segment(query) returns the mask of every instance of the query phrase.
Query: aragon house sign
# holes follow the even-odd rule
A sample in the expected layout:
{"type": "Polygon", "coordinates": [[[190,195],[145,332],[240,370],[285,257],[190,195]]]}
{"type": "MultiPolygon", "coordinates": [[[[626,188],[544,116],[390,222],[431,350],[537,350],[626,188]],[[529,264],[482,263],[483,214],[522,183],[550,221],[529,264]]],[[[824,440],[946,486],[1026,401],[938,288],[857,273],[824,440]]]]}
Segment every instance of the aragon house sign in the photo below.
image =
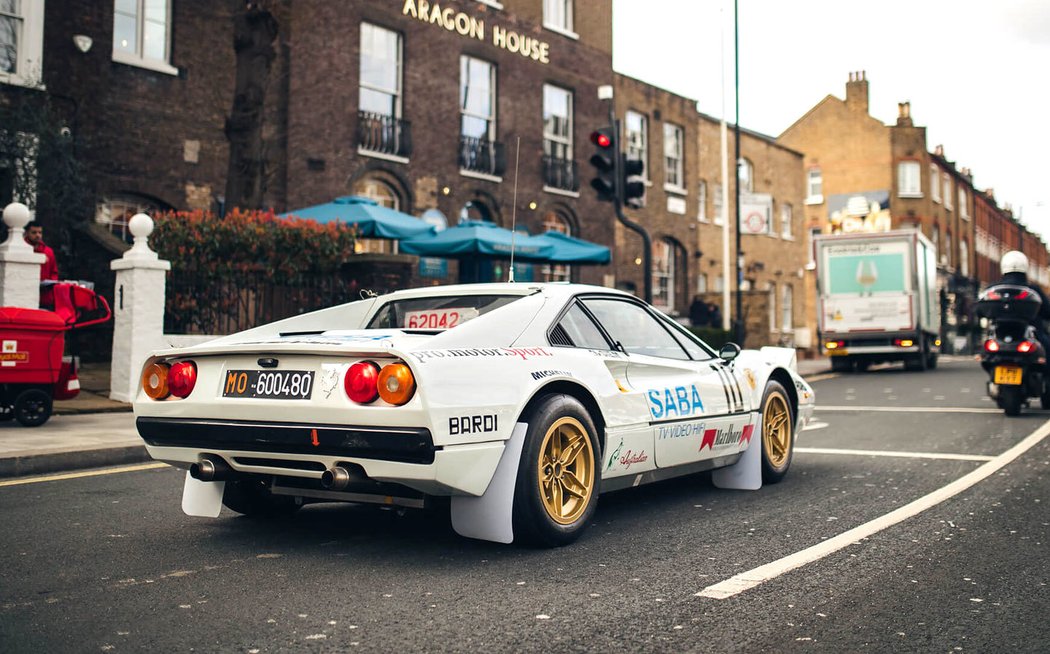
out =
{"type": "MultiPolygon", "coordinates": [[[[432,4],[426,0],[405,0],[403,7],[402,14],[419,20],[481,41],[485,41],[485,22],[451,8],[443,8],[436,2],[432,4]]],[[[492,25],[491,34],[493,46],[527,57],[545,64],[549,64],[549,43],[496,25],[492,25]]]]}

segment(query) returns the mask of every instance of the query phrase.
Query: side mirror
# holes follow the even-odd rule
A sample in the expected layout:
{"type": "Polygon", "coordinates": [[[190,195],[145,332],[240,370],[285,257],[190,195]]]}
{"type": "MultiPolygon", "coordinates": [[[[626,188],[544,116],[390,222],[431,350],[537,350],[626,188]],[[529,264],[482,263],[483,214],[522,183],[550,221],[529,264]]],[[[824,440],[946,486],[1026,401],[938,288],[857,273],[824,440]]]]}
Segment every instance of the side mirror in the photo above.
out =
{"type": "Polygon", "coordinates": [[[730,342],[722,346],[718,353],[720,358],[727,362],[730,362],[740,354],[741,350],[740,346],[734,343],[730,342]]]}

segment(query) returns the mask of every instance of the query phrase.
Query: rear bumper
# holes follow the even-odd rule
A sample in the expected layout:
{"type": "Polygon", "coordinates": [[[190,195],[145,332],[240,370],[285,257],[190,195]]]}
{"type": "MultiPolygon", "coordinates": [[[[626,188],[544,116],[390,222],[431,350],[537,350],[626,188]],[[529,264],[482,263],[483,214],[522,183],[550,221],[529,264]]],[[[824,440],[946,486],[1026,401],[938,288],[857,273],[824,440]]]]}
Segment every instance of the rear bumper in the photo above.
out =
{"type": "Polygon", "coordinates": [[[137,426],[151,458],[185,469],[205,455],[221,457],[235,473],[319,480],[324,471],[336,465],[351,463],[358,465],[371,480],[401,484],[430,495],[464,495],[479,496],[485,492],[504,449],[504,441],[441,447],[434,447],[429,430],[422,428],[384,428],[336,425],[138,417],[137,426]]]}

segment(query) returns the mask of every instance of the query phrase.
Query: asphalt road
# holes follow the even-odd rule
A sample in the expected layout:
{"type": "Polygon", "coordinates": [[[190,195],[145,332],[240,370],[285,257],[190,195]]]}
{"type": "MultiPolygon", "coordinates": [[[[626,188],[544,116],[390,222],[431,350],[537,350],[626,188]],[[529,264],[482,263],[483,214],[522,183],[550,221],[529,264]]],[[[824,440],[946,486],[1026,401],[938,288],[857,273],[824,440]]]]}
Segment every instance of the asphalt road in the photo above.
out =
{"type": "Polygon", "coordinates": [[[983,374],[974,362],[957,361],[923,374],[887,368],[815,381],[818,405],[815,424],[801,435],[790,475],[783,483],[754,492],[718,490],[705,474],[602,496],[594,524],[575,545],[557,550],[531,550],[456,537],[443,516],[351,506],[309,506],[284,523],[255,522],[224,511],[219,520],[191,519],[180,512],[181,473],[159,468],[0,486],[0,647],[6,652],[194,651],[229,652],[377,651],[479,652],[636,652],[1046,651],[1050,525],[1050,443],[1043,439],[1005,465],[999,457],[1048,423],[1050,412],[1030,410],[1007,419],[983,396],[983,374]],[[916,514],[857,538],[849,534],[987,467],[1001,465],[993,474],[916,514]],[[767,574],[749,572],[813,547],[831,550],[795,569],[767,574]],[[763,581],[722,599],[707,596],[742,574],[763,581]],[[846,533],[844,547],[831,548],[846,533]]]}

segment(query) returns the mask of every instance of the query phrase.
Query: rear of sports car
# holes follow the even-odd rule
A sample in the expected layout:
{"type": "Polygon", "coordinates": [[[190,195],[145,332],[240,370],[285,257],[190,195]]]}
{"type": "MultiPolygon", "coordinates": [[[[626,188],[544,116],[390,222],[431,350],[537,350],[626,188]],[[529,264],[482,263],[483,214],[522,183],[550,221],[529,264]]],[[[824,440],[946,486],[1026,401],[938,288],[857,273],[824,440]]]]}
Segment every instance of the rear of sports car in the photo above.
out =
{"type": "Polygon", "coordinates": [[[435,444],[427,387],[437,382],[407,352],[392,345],[425,342],[426,336],[372,330],[325,336],[285,337],[274,342],[233,345],[211,349],[205,346],[153,356],[145,364],[135,410],[138,429],[152,458],[189,470],[183,508],[193,514],[218,515],[218,501],[243,514],[264,514],[293,510],[306,501],[355,501],[421,507],[429,495],[479,495],[483,493],[501,456],[504,444],[497,440],[451,445],[435,444]],[[211,501],[199,501],[201,484],[210,488],[211,501]]]}

